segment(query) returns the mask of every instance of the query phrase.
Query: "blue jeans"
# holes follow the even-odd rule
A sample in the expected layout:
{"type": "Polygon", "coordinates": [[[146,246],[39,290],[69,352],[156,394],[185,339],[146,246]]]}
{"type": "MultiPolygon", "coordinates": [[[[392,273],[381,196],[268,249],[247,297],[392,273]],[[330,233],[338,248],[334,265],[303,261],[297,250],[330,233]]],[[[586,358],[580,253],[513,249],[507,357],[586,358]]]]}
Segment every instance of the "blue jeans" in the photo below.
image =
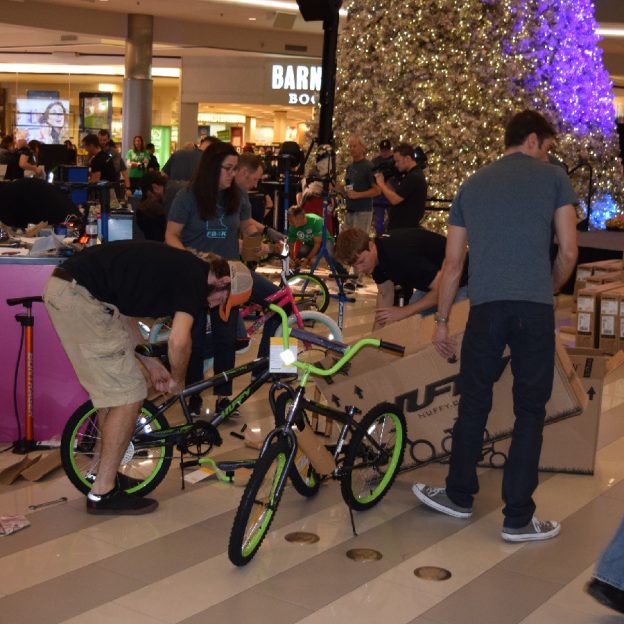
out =
{"type": "MultiPolygon", "coordinates": [[[[453,303],[457,303],[464,300],[468,299],[468,293],[467,286],[459,287],[453,303]]],[[[427,293],[427,291],[415,290],[409,300],[410,304],[415,302],[423,298],[427,293]]],[[[437,305],[430,308],[419,313],[422,317],[429,316],[433,314],[437,311],[437,305]]]]}
{"type": "Polygon", "coordinates": [[[385,230],[385,225],[386,213],[388,209],[389,202],[380,203],[374,200],[373,205],[373,220],[375,229],[377,236],[381,236],[385,230]]]}
{"type": "Polygon", "coordinates": [[[520,301],[498,301],[472,306],[462,344],[460,370],[460,398],[457,419],[453,428],[453,440],[449,471],[446,482],[448,496],[459,506],[471,508],[474,496],[479,490],[476,466],[480,458],[486,424],[492,405],[492,388],[502,372],[502,356],[506,346],[510,348],[513,379],[513,400],[515,420],[508,457],[504,468],[502,493],[505,506],[503,510],[505,527],[520,528],[529,523],[536,509],[532,495],[538,484],[538,467],[547,402],[551,396],[554,373],[554,315],[552,305],[520,301]]]}
{"type": "MultiPolygon", "coordinates": [[[[214,353],[214,375],[233,368],[235,364],[235,354],[239,314],[238,308],[232,309],[227,323],[220,318],[218,308],[212,308],[210,312],[214,353]]],[[[206,318],[204,314],[200,320],[194,323],[192,331],[192,350],[186,378],[187,384],[203,379],[203,367],[206,326],[206,318]]],[[[269,280],[255,272],[251,272],[253,283],[250,301],[265,306],[265,297],[279,290],[277,286],[269,280]]],[[[261,339],[258,350],[257,358],[268,356],[270,345],[270,337],[273,336],[280,322],[279,316],[273,315],[264,325],[261,339]]],[[[232,382],[230,381],[215,387],[214,393],[219,396],[229,396],[232,392],[232,382]]]]}
{"type": "Polygon", "coordinates": [[[612,539],[609,545],[602,554],[597,566],[596,571],[594,576],[600,580],[621,590],[624,590],[624,522],[623,520],[616,533],[612,539]]]}

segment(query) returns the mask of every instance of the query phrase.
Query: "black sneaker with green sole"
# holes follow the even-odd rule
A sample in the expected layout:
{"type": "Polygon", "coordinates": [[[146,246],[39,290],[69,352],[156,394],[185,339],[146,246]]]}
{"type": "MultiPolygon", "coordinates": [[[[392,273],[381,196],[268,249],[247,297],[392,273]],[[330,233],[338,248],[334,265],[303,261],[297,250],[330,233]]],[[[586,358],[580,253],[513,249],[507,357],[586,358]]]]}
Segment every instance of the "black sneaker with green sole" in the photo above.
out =
{"type": "Polygon", "coordinates": [[[111,515],[139,515],[153,512],[158,506],[158,501],[129,494],[120,489],[116,488],[105,494],[101,495],[97,495],[91,492],[87,495],[86,508],[88,514],[111,515]]]}

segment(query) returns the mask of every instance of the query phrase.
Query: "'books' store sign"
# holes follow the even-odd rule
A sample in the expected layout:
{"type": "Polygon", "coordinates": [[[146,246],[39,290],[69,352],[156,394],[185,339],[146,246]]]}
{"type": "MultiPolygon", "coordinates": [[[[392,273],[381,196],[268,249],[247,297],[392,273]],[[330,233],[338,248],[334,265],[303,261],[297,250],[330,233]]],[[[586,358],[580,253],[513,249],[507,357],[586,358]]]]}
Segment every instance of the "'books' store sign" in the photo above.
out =
{"type": "Polygon", "coordinates": [[[316,103],[317,99],[317,95],[321,87],[322,66],[315,66],[287,64],[271,64],[271,89],[274,91],[286,92],[288,97],[287,103],[291,105],[312,105],[316,103]]]}

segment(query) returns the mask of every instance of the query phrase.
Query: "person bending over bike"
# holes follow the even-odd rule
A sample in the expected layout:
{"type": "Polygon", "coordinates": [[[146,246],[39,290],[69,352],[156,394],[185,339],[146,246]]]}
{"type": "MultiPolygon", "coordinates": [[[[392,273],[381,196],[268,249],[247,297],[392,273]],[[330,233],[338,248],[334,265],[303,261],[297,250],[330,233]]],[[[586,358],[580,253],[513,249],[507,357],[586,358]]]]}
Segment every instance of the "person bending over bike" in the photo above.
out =
{"type": "MultiPolygon", "coordinates": [[[[377,298],[373,330],[416,314],[430,314],[435,312],[440,274],[444,259],[446,240],[444,236],[422,228],[409,228],[399,229],[371,240],[365,231],[355,228],[341,231],[336,242],[336,256],[340,262],[353,266],[360,273],[371,274],[377,286],[377,298]],[[410,290],[416,291],[406,306],[400,307],[394,305],[395,285],[410,290]]],[[[466,260],[460,280],[460,287],[455,302],[467,298],[468,263],[466,260]]]]}
{"type": "Polygon", "coordinates": [[[117,471],[134,429],[138,412],[147,394],[147,385],[137,359],[143,364],[155,389],[162,392],[179,393],[183,388],[190,352],[203,349],[203,341],[192,341],[192,330],[206,314],[206,307],[219,308],[225,318],[232,305],[238,305],[247,299],[251,291],[251,275],[241,262],[229,262],[213,254],[193,254],[156,242],[119,241],[89,248],[75,255],[53,271],[44,288],[44,302],[54,327],[81,383],[100,412],[102,437],[97,475],[86,501],[87,512],[94,514],[143,514],[155,510],[159,504],[154,500],[125,493],[123,479],[117,471]],[[136,317],[173,316],[168,346],[171,373],[157,359],[136,355],[134,348],[141,340],[136,317]]]}

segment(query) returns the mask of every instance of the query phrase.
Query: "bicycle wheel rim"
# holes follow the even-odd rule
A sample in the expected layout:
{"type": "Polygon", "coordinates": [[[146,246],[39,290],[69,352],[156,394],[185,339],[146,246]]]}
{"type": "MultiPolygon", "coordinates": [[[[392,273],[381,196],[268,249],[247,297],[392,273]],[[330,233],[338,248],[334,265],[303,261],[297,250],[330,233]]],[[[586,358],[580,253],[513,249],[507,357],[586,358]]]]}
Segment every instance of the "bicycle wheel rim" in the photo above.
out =
{"type": "MultiPolygon", "coordinates": [[[[380,466],[375,462],[369,466],[363,465],[361,469],[354,465],[351,474],[351,489],[355,499],[364,505],[374,502],[379,496],[383,494],[394,476],[400,464],[403,446],[403,429],[399,417],[391,412],[386,412],[379,415],[367,430],[369,436],[373,438],[378,445],[387,450],[389,449],[389,441],[393,445],[385,467],[385,472],[380,472],[380,466]]],[[[379,451],[374,447],[370,447],[369,457],[362,460],[364,464],[370,461],[372,454],[379,456],[379,451]]],[[[364,445],[370,444],[365,436],[360,443],[364,445]]]]}
{"type": "Polygon", "coordinates": [[[276,457],[267,470],[254,498],[254,509],[250,514],[245,529],[241,551],[244,557],[249,557],[255,552],[263,538],[272,520],[275,510],[274,506],[277,496],[277,486],[287,462],[286,452],[281,451],[276,457]]]}
{"type": "MultiPolygon", "coordinates": [[[[329,340],[342,342],[342,332],[336,323],[326,314],[313,310],[303,310],[300,314],[305,330],[329,340]]],[[[325,349],[305,342],[300,340],[298,351],[298,359],[303,362],[314,363],[325,357],[326,353],[325,349]]],[[[289,327],[293,327],[297,324],[297,320],[295,316],[291,315],[288,320],[289,327]]]]}
{"type": "MultiPolygon", "coordinates": [[[[309,459],[298,447],[289,472],[290,481],[297,492],[302,496],[309,497],[315,494],[318,490],[320,486],[320,477],[313,468],[309,459]]],[[[278,397],[275,407],[275,418],[276,426],[282,426],[286,419],[286,415],[293,401],[288,394],[284,393],[278,397]]],[[[307,416],[304,411],[302,417],[307,420],[307,416]]]]}
{"type": "Polygon", "coordinates": [[[315,308],[320,312],[325,312],[329,304],[329,295],[326,285],[318,278],[310,274],[295,274],[288,278],[288,283],[292,291],[293,296],[299,305],[301,300],[311,299],[315,308]]]}
{"type": "MultiPolygon", "coordinates": [[[[71,434],[70,441],[70,448],[75,449],[69,455],[72,469],[74,473],[87,489],[91,488],[96,475],[99,462],[89,461],[85,464],[84,459],[93,458],[93,450],[101,436],[98,420],[98,408],[92,407],[76,424],[71,434]]],[[[139,451],[140,455],[134,453],[130,457],[128,448],[117,471],[129,479],[136,480],[136,484],[124,490],[129,493],[135,493],[144,490],[159,474],[167,457],[167,446],[160,445],[139,451]]],[[[156,431],[162,428],[158,420],[143,406],[138,419],[139,426],[135,429],[135,433],[156,431]]]]}

